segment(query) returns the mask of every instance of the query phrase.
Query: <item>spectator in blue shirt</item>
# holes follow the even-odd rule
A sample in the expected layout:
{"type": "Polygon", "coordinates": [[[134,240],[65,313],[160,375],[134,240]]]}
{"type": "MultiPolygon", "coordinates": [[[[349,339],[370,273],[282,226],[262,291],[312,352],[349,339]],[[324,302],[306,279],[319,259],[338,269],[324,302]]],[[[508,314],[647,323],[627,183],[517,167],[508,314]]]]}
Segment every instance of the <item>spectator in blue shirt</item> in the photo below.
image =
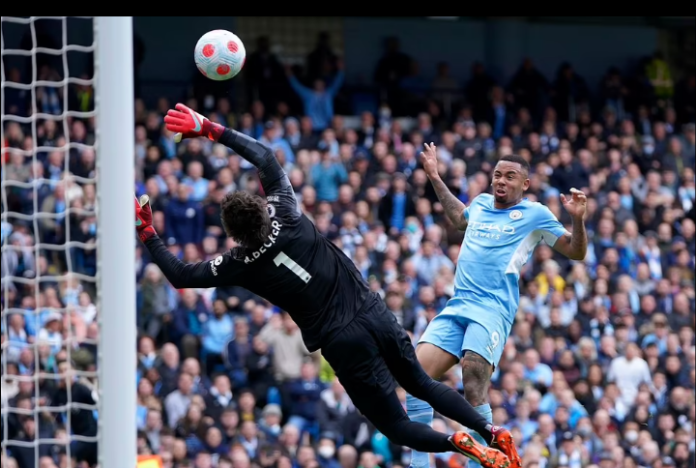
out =
{"type": "Polygon", "coordinates": [[[7,355],[13,359],[17,359],[23,349],[29,345],[29,336],[26,331],[25,321],[23,315],[13,313],[9,315],[7,329],[4,322],[2,325],[2,329],[3,335],[7,337],[7,345],[2,344],[7,347],[7,355]]]}
{"type": "Polygon", "coordinates": [[[328,150],[324,150],[322,154],[320,163],[314,165],[311,170],[311,177],[315,188],[318,201],[324,201],[333,202],[337,200],[340,185],[347,182],[348,176],[346,169],[337,159],[332,158],[328,150]]]}
{"type": "Polygon", "coordinates": [[[393,232],[400,232],[405,226],[405,221],[407,217],[412,216],[416,213],[415,204],[412,197],[408,191],[408,187],[405,175],[401,173],[395,173],[391,189],[387,195],[382,199],[379,205],[379,220],[393,232]]]}
{"type": "Polygon", "coordinates": [[[336,453],[336,444],[335,435],[331,433],[323,433],[321,436],[317,445],[317,459],[321,468],[341,468],[342,466],[336,458],[334,458],[336,453]]]}
{"type": "Polygon", "coordinates": [[[197,161],[193,161],[188,165],[187,172],[187,176],[182,180],[182,184],[190,187],[190,199],[197,202],[203,201],[208,195],[210,181],[203,177],[204,172],[204,168],[201,162],[197,161]]]}
{"type": "Polygon", "coordinates": [[[264,124],[264,131],[259,140],[260,142],[265,144],[270,147],[274,151],[280,149],[283,151],[287,163],[295,163],[295,155],[289,142],[282,137],[282,125],[270,120],[264,124]]]}
{"type": "Polygon", "coordinates": [[[329,85],[322,80],[316,80],[313,84],[313,88],[309,88],[303,85],[292,73],[291,69],[287,68],[288,77],[293,90],[299,95],[303,102],[304,106],[305,114],[310,117],[313,124],[313,129],[315,132],[323,130],[330,125],[334,115],[333,99],[341,87],[345,77],[342,64],[339,60],[338,65],[338,71],[329,85]]]}
{"type": "Polygon", "coordinates": [[[524,399],[520,399],[516,402],[515,411],[516,417],[509,422],[506,426],[511,429],[517,427],[520,431],[522,435],[522,443],[525,443],[531,439],[538,431],[538,422],[530,418],[530,406],[528,401],[524,399]]]}
{"type": "Polygon", "coordinates": [[[228,341],[233,334],[234,328],[233,320],[227,312],[227,308],[224,301],[218,300],[213,304],[213,315],[202,325],[202,343],[203,353],[205,357],[206,370],[211,373],[217,365],[223,364],[222,355],[228,341]]]}
{"type": "Polygon", "coordinates": [[[178,343],[184,358],[195,357],[198,355],[197,351],[201,334],[203,333],[204,325],[208,318],[208,314],[204,305],[199,299],[197,292],[192,289],[187,289],[183,291],[180,305],[174,310],[171,323],[170,336],[173,342],[178,343]]]}
{"type": "Polygon", "coordinates": [[[530,349],[525,352],[524,361],[525,366],[524,373],[524,378],[532,383],[543,386],[547,388],[550,387],[553,381],[553,371],[548,365],[541,363],[538,351],[530,349]]]}
{"type": "Polygon", "coordinates": [[[317,410],[321,397],[321,393],[325,388],[324,384],[319,380],[316,365],[312,362],[306,362],[302,365],[300,377],[288,383],[289,405],[291,409],[291,416],[288,423],[295,426],[302,432],[312,432],[312,427],[317,419],[317,410]]]}
{"type": "Polygon", "coordinates": [[[199,203],[190,199],[190,188],[184,184],[179,184],[177,191],[178,198],[172,199],[167,206],[165,210],[165,221],[166,225],[165,229],[170,243],[176,243],[183,245],[191,243],[200,244],[204,236],[204,215],[201,207],[199,203]]]}

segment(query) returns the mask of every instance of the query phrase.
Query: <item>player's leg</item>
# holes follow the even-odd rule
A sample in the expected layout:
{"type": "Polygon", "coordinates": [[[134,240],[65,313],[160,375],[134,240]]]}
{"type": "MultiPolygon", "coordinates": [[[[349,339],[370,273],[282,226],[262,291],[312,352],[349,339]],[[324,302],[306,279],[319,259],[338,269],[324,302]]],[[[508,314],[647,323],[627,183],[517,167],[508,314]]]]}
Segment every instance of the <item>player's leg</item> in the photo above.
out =
{"type": "MultiPolygon", "coordinates": [[[[364,415],[388,438],[395,444],[408,446],[422,452],[440,453],[455,450],[481,461],[485,467],[502,468],[509,466],[509,459],[499,451],[484,447],[476,443],[467,433],[457,433],[451,437],[436,431],[427,425],[411,421],[404,410],[395,392],[396,384],[384,357],[384,341],[392,354],[399,354],[394,348],[401,347],[408,349],[412,358],[410,362],[418,367],[422,375],[431,382],[444,388],[461,400],[461,396],[450,388],[428,378],[417,363],[414,350],[406,333],[397,323],[392,313],[387,311],[380,299],[374,304],[374,308],[359,316],[338,335],[322,347],[322,353],[334,370],[358,410],[364,415]],[[399,330],[398,340],[395,330],[399,330]]],[[[476,412],[469,408],[475,417],[476,412]]]]}
{"type": "Polygon", "coordinates": [[[405,331],[397,322],[392,313],[385,309],[374,313],[371,322],[372,332],[377,338],[381,353],[391,373],[399,384],[414,397],[427,402],[439,413],[487,436],[491,436],[489,423],[477,413],[469,403],[455,390],[427,375],[419,363],[409,337],[405,331]]]}
{"type": "Polygon", "coordinates": [[[451,452],[453,448],[447,434],[441,433],[434,430],[428,425],[412,421],[408,417],[394,389],[386,395],[381,395],[378,390],[370,395],[365,394],[368,387],[359,390],[357,395],[353,390],[354,386],[350,382],[346,382],[345,387],[348,394],[358,410],[383,434],[394,444],[411,447],[412,449],[432,453],[451,452]]]}
{"type": "Polygon", "coordinates": [[[363,387],[360,383],[356,388],[348,381],[345,386],[348,394],[358,410],[383,434],[393,443],[397,445],[407,446],[425,453],[438,453],[454,451],[458,451],[473,460],[480,461],[485,468],[506,468],[510,466],[508,458],[500,451],[480,445],[473,440],[470,435],[464,432],[457,432],[451,436],[436,431],[426,424],[411,421],[402,407],[395,390],[385,394],[378,391],[369,394],[364,393],[370,387],[363,387]]]}
{"type": "Polygon", "coordinates": [[[426,425],[410,421],[399,401],[395,391],[396,383],[381,355],[378,343],[379,336],[370,330],[372,323],[371,312],[367,311],[352,322],[337,336],[322,347],[322,354],[332,367],[357,409],[366,417],[388,438],[395,444],[406,445],[419,450],[438,453],[453,450],[446,434],[439,433],[426,425]]]}
{"type": "MultiPolygon", "coordinates": [[[[502,355],[504,345],[511,327],[500,317],[498,322],[492,321],[487,322],[477,321],[471,321],[468,325],[464,337],[462,348],[463,357],[461,362],[463,383],[467,400],[473,405],[476,411],[492,424],[492,411],[488,399],[488,390],[492,373],[502,355]]],[[[493,442],[509,457],[513,467],[522,465],[520,459],[509,432],[501,428],[495,427],[493,431],[493,442]]],[[[477,438],[480,443],[487,443],[483,439],[477,438]]]]}
{"type": "MultiPolygon", "coordinates": [[[[453,317],[447,314],[440,314],[431,321],[423,335],[416,349],[417,358],[427,375],[435,379],[439,379],[443,375],[454,365],[459,361],[459,355],[463,338],[463,329],[455,322],[453,317]]],[[[407,411],[409,418],[413,421],[431,425],[433,418],[433,409],[427,401],[420,399],[409,393],[407,397],[407,411]]],[[[425,468],[429,466],[429,454],[413,450],[411,458],[411,467],[416,468],[425,468]]]]}
{"type": "MultiPolygon", "coordinates": [[[[465,392],[466,399],[473,405],[475,410],[490,423],[492,424],[492,410],[487,401],[488,390],[493,368],[491,364],[478,353],[467,349],[461,361],[462,369],[462,380],[465,392]]],[[[486,441],[478,434],[474,434],[475,439],[480,443],[487,444],[490,440],[486,441]]],[[[477,468],[476,463],[471,468],[477,468]]]]}

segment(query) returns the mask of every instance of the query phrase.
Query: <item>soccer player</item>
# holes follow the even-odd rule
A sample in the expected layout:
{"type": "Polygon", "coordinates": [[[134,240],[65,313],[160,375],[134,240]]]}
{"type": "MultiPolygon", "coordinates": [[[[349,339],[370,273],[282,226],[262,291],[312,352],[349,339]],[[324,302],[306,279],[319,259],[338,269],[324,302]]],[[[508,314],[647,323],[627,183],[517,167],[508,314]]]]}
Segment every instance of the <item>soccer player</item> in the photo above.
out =
{"type": "MultiPolygon", "coordinates": [[[[513,155],[502,157],[494,168],[492,185],[493,194],[484,193],[475,198],[468,207],[454,196],[439,176],[435,145],[431,143],[421,155],[423,165],[446,215],[456,228],[466,232],[461,248],[455,275],[454,294],[440,314],[433,319],[420,339],[416,350],[417,358],[429,376],[438,379],[461,360],[466,399],[490,422],[493,415],[487,401],[488,386],[492,372],[498,363],[518,309],[520,270],[530,257],[537,244],[542,240],[560,253],[573,260],[583,260],[586,254],[587,238],[584,223],[587,199],[578,189],[571,190],[571,197],[561,196],[561,201],[572,219],[572,232],[568,232],[546,206],[523,198],[529,184],[529,164],[521,157],[513,155]]],[[[428,403],[409,395],[407,402],[407,411],[412,420],[428,424],[432,422],[433,410],[428,403]]],[[[513,445],[498,446],[508,456],[513,467],[521,467],[521,461],[513,445]]],[[[412,455],[412,468],[428,467],[429,456],[415,451],[412,455]]]]}
{"type": "Polygon", "coordinates": [[[231,285],[242,286],[288,312],[301,330],[306,347],[311,351],[320,350],[336,373],[356,407],[392,442],[427,452],[448,452],[454,449],[487,467],[504,468],[509,466],[509,459],[501,452],[477,443],[464,431],[450,436],[437,432],[427,425],[410,421],[395,392],[397,382],[407,391],[430,403],[439,412],[477,431],[490,441],[495,439],[496,429],[454,390],[430,378],[418,363],[409,337],[377,294],[371,292],[353,262],[316,230],[312,222],[300,212],[290,182],[270,148],[245,135],[212,122],[180,103],[175,110],[170,110],[165,118],[166,128],[177,133],[177,138],[206,137],[224,144],[257,167],[266,199],[244,192],[229,193],[222,202],[221,213],[222,223],[228,236],[235,240],[238,246],[211,261],[186,265],[170,253],[152,226],[152,213],[146,196],[136,201],[136,229],[152,258],[175,288],[207,288],[231,285]]]}

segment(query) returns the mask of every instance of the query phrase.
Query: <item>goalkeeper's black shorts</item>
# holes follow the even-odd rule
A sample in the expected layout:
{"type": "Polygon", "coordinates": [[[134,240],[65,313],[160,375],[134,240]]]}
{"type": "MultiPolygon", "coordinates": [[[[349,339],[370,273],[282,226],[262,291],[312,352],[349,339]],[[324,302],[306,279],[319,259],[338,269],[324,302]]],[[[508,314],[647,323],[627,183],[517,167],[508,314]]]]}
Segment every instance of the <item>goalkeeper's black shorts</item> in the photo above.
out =
{"type": "Polygon", "coordinates": [[[412,373],[415,368],[420,369],[410,337],[398,323],[393,313],[387,309],[382,299],[376,294],[371,294],[353,320],[333,339],[329,343],[322,346],[322,354],[335,371],[337,376],[358,409],[376,396],[386,396],[395,390],[397,386],[396,378],[405,373],[412,373]]]}

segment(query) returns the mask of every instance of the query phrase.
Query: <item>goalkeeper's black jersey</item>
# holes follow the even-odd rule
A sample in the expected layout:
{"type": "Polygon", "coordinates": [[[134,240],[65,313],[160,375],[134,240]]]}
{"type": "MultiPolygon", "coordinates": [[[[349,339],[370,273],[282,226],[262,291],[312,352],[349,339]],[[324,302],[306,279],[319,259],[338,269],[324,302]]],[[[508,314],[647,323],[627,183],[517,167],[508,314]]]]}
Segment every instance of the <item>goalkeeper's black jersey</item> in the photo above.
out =
{"type": "Polygon", "coordinates": [[[145,243],[154,259],[175,288],[203,288],[238,285],[266,299],[289,313],[302,331],[305,344],[310,351],[316,350],[338,333],[352,320],[369,294],[369,288],[352,261],[338,248],[318,232],[312,222],[300,212],[289,181],[272,154],[270,164],[259,168],[261,181],[265,191],[272,225],[271,233],[263,246],[255,250],[237,247],[211,261],[194,264],[184,264],[171,254],[156,235],[145,243]]]}

